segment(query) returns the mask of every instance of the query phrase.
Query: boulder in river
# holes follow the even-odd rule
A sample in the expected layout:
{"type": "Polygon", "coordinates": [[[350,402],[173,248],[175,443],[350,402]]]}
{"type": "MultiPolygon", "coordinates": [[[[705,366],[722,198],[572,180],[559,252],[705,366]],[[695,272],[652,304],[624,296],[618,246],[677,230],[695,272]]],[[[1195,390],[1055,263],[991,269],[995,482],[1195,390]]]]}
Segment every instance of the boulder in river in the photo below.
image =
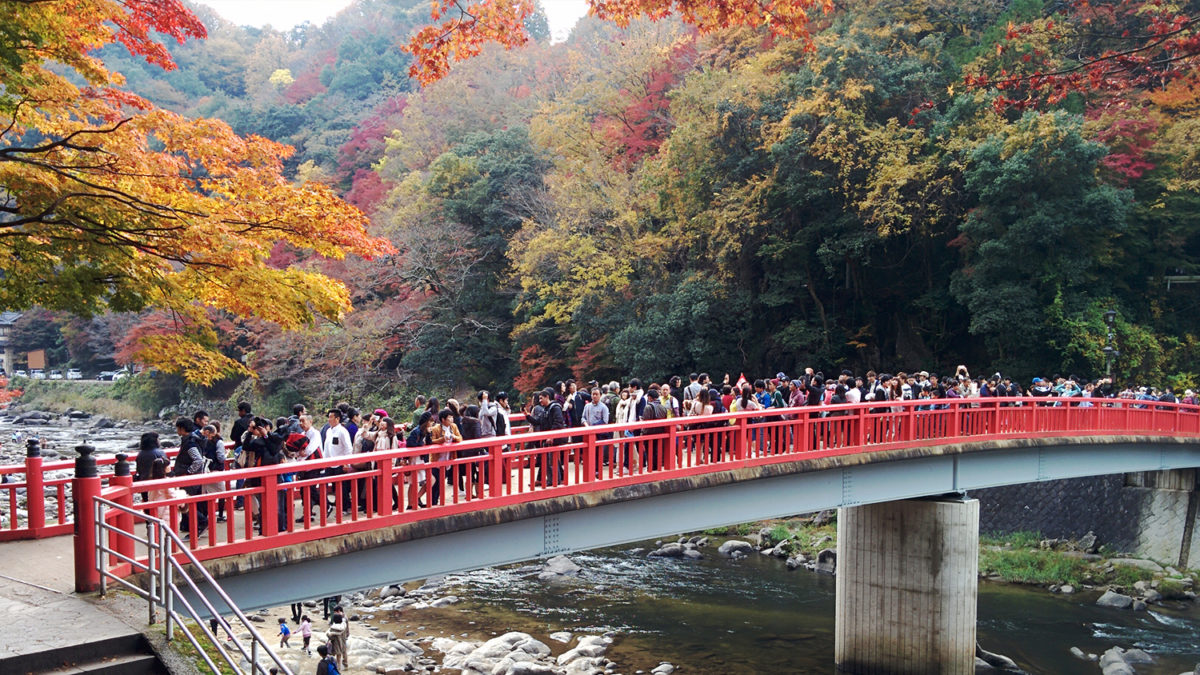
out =
{"type": "Polygon", "coordinates": [[[976,659],[976,673],[984,672],[991,673],[1008,673],[1025,675],[1025,672],[1011,659],[1003,655],[987,651],[977,644],[975,653],[976,659]]]}
{"type": "Polygon", "coordinates": [[[667,543],[647,555],[650,557],[679,557],[683,556],[685,550],[684,546],[678,543],[667,543]]]}
{"type": "Polygon", "coordinates": [[[541,580],[551,580],[577,576],[582,568],[566,556],[556,556],[547,560],[546,564],[537,577],[541,580]]]}
{"type": "Polygon", "coordinates": [[[1117,645],[1108,650],[1100,657],[1099,664],[1104,675],[1134,675],[1133,665],[1152,663],[1152,658],[1145,652],[1139,649],[1124,650],[1117,645]]]}
{"type": "Polygon", "coordinates": [[[723,543],[718,550],[719,554],[728,557],[732,557],[738,553],[745,555],[755,548],[748,542],[740,540],[730,540],[723,543]]]}
{"type": "Polygon", "coordinates": [[[1133,602],[1133,598],[1127,595],[1121,594],[1111,590],[1107,590],[1096,602],[1098,606],[1109,607],[1121,609],[1126,609],[1132,606],[1133,602]]]}
{"type": "Polygon", "coordinates": [[[818,552],[816,560],[816,571],[820,573],[828,574],[832,575],[836,573],[836,559],[837,555],[835,550],[827,548],[818,552]]]}

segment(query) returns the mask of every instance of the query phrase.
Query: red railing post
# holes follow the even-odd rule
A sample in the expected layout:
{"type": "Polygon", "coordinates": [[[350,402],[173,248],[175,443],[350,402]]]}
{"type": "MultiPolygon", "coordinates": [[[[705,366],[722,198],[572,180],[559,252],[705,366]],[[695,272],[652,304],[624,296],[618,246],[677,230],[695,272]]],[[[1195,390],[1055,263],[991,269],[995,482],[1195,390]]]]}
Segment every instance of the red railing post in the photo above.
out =
{"type": "Polygon", "coordinates": [[[860,407],[855,411],[856,415],[857,425],[856,443],[857,447],[862,448],[866,447],[866,439],[867,411],[866,407],[860,407]]]}
{"type": "Polygon", "coordinates": [[[750,453],[749,442],[749,430],[748,432],[749,421],[748,417],[742,416],[737,421],[737,432],[735,440],[735,459],[741,461],[747,459],[750,453]]]}
{"type": "MultiPolygon", "coordinates": [[[[28,526],[31,536],[36,538],[40,530],[45,527],[45,503],[43,467],[43,460],[40,454],[40,447],[38,439],[28,439],[27,444],[27,453],[25,462],[26,476],[26,488],[28,526]]],[[[11,516],[15,527],[16,522],[15,511],[11,516]]]]}
{"type": "Polygon", "coordinates": [[[668,428],[668,436],[666,440],[666,446],[664,454],[663,463],[664,470],[672,470],[676,468],[676,454],[678,438],[676,424],[671,424],[668,428]]]}
{"type": "MultiPolygon", "coordinates": [[[[503,444],[498,443],[489,449],[490,458],[489,469],[490,476],[489,480],[490,496],[494,498],[502,496],[503,492],[502,468],[503,458],[503,444]]],[[[496,437],[498,441],[502,437],[496,437]]]]}
{"type": "Polygon", "coordinates": [[[949,407],[952,420],[950,430],[950,437],[956,439],[960,437],[961,433],[961,423],[962,407],[957,401],[953,401],[949,407]]]}
{"type": "Polygon", "coordinates": [[[592,482],[596,479],[597,454],[596,431],[589,426],[588,431],[585,437],[585,443],[583,461],[583,473],[582,482],[592,482]]]}
{"type": "Polygon", "coordinates": [[[392,485],[393,477],[391,460],[378,460],[378,470],[376,478],[375,511],[377,515],[384,516],[392,514],[392,485]]]}
{"type": "MultiPolygon", "coordinates": [[[[132,514],[122,511],[116,515],[116,526],[121,532],[110,531],[109,547],[128,558],[135,558],[134,536],[134,519],[132,514]]],[[[125,453],[116,454],[116,463],[114,467],[114,473],[109,482],[110,486],[125,488],[113,501],[125,507],[132,508],[133,504],[132,477],[125,453]]]]}
{"type": "Polygon", "coordinates": [[[272,473],[262,477],[262,503],[260,511],[260,531],[263,537],[268,537],[278,534],[278,474],[272,473]]]}
{"type": "Polygon", "coordinates": [[[74,477],[72,481],[72,495],[74,518],[74,563],[76,592],[88,593],[98,590],[100,585],[100,576],[98,566],[98,542],[96,537],[95,502],[101,491],[101,480],[98,475],[95,458],[91,456],[95,449],[86,445],[76,446],[79,456],[76,460],[74,477]]]}

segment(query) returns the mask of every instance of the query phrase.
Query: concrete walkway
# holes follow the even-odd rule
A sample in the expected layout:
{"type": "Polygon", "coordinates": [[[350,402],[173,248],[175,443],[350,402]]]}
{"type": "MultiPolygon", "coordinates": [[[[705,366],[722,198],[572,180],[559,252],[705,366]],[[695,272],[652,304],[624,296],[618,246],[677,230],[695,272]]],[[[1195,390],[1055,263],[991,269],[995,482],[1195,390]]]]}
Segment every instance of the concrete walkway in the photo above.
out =
{"type": "Polygon", "coordinates": [[[73,539],[70,535],[41,540],[0,543],[0,616],[4,616],[9,629],[0,632],[0,660],[92,642],[138,634],[144,626],[146,618],[145,603],[135,603],[143,609],[140,620],[133,615],[134,603],[100,601],[96,596],[74,595],[73,539]]]}

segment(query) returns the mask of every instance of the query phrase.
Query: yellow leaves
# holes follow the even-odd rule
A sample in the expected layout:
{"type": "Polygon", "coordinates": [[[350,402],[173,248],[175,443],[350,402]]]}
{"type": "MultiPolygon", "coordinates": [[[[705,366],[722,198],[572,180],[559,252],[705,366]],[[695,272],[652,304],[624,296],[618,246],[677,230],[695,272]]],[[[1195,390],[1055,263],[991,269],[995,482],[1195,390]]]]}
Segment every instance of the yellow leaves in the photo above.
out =
{"type": "Polygon", "coordinates": [[[242,364],[214,350],[200,347],[194,340],[183,335],[169,334],[144,336],[140,341],[140,346],[134,353],[134,358],[140,363],[149,364],[165,372],[182,375],[189,382],[209,386],[221,379],[241,375],[252,375],[251,371],[242,364]]]}

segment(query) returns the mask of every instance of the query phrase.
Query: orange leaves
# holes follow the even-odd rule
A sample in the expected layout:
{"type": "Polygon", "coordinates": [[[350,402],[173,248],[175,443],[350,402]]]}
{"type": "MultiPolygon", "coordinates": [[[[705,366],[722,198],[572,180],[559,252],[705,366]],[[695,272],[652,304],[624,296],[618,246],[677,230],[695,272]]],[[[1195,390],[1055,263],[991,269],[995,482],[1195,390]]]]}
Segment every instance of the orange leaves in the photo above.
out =
{"type": "Polygon", "coordinates": [[[827,13],[833,8],[832,0],[778,0],[774,1],[752,0],[589,0],[594,14],[602,19],[611,20],[624,27],[635,18],[661,19],[673,14],[695,27],[702,33],[708,33],[725,28],[742,26],[768,28],[773,34],[807,41],[810,35],[810,12],[817,10],[827,13]]]}
{"type": "Polygon", "coordinates": [[[426,85],[443,78],[449,70],[451,62],[459,61],[478,55],[485,43],[494,42],[510,49],[524,45],[529,39],[523,23],[536,10],[532,0],[482,0],[473,3],[465,0],[432,0],[431,18],[442,23],[424,27],[413,36],[405,49],[414,56],[414,62],[410,68],[409,75],[426,85]]]}
{"type": "MultiPolygon", "coordinates": [[[[427,26],[418,31],[405,49],[415,57],[409,74],[426,85],[444,77],[453,61],[459,61],[477,55],[486,42],[496,42],[508,49],[525,44],[528,38],[523,22],[533,11],[532,0],[482,0],[472,3],[461,0],[433,0],[431,16],[439,24],[427,26]]],[[[703,33],[734,27],[765,27],[773,35],[801,40],[811,47],[810,26],[813,12],[829,13],[833,7],[832,0],[588,0],[591,14],[624,27],[637,17],[658,20],[674,14],[703,33]]]]}
{"type": "Polygon", "coordinates": [[[117,88],[124,78],[109,72],[88,52],[116,40],[163,67],[172,67],[168,51],[153,39],[158,32],[179,39],[204,36],[204,26],[177,0],[68,0],[22,3],[0,0],[0,21],[14,38],[28,43],[38,59],[19,64],[0,59],[0,141],[0,192],[21,197],[6,204],[6,237],[0,240],[0,306],[22,308],[34,305],[86,314],[115,311],[167,310],[168,319],[132,336],[125,353],[131,358],[207,384],[222,376],[248,372],[218,350],[212,319],[222,314],[262,319],[288,330],[311,325],[321,317],[338,322],[351,308],[346,286],[311,269],[277,268],[267,263],[277,241],[336,260],[352,254],[367,258],[394,253],[390,243],[367,233],[367,217],[320,184],[295,185],[283,175],[283,163],[294,149],[257,136],[240,137],[223,121],[187,118],[156,108],[136,94],[117,88]],[[89,85],[81,89],[73,83],[71,68],[89,85]]]}

